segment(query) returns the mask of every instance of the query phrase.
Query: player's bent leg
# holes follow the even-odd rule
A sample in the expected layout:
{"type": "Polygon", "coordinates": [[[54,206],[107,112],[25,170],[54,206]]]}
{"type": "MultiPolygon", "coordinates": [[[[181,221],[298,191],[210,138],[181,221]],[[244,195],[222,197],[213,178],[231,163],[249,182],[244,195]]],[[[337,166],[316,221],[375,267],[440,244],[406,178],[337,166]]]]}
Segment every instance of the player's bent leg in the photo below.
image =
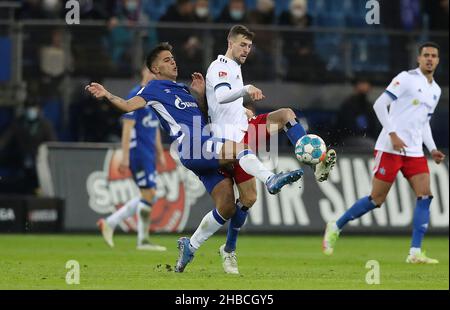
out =
{"type": "Polygon", "coordinates": [[[222,258],[222,263],[225,273],[234,274],[239,274],[236,252],[236,247],[238,235],[247,218],[249,209],[256,201],[256,182],[254,177],[244,182],[237,184],[240,197],[236,202],[235,207],[235,214],[231,219],[228,227],[226,244],[222,245],[218,251],[222,258]]]}
{"type": "Polygon", "coordinates": [[[333,254],[336,243],[341,231],[348,222],[358,218],[369,212],[377,207],[380,207],[384,201],[393,183],[386,182],[373,177],[373,186],[371,195],[364,197],[359,200],[350,208],[335,222],[328,222],[326,228],[324,235],[322,245],[323,253],[327,255],[331,255],[333,254]]]}
{"type": "Polygon", "coordinates": [[[137,197],[132,199],[119,209],[105,219],[101,219],[96,223],[99,228],[105,241],[110,247],[114,247],[113,237],[115,228],[121,222],[130,217],[135,215],[137,211],[137,207],[141,198],[137,197]]]}
{"type": "Polygon", "coordinates": [[[152,203],[154,199],[156,192],[155,188],[140,188],[141,196],[141,200],[138,206],[138,213],[137,211],[138,219],[138,238],[137,249],[147,251],[165,251],[168,249],[166,247],[152,243],[149,239],[149,233],[151,222],[150,218],[152,209],[152,203]]]}
{"type": "Polygon", "coordinates": [[[282,173],[275,174],[268,170],[248,147],[248,146],[241,143],[237,143],[232,141],[225,141],[220,154],[221,158],[219,162],[222,165],[226,165],[232,162],[238,161],[239,164],[247,174],[254,176],[265,184],[268,191],[272,194],[276,194],[286,185],[291,184],[299,180],[303,175],[303,170],[299,169],[291,172],[282,173]]]}
{"type": "Polygon", "coordinates": [[[272,112],[268,114],[267,119],[267,129],[270,135],[276,134],[283,128],[291,143],[295,146],[297,142],[302,136],[307,135],[305,130],[296,117],[295,113],[292,109],[288,108],[284,108],[272,112]]]}
{"type": "Polygon", "coordinates": [[[329,149],[324,160],[315,165],[314,170],[315,177],[318,182],[322,182],[327,180],[331,171],[334,167],[336,163],[337,159],[337,155],[335,150],[333,149],[329,149]]]}
{"type": "Polygon", "coordinates": [[[211,197],[213,198],[216,208],[205,215],[197,229],[194,233],[191,238],[183,237],[178,240],[178,246],[179,254],[175,268],[175,272],[183,272],[186,267],[194,258],[195,253],[203,243],[223,226],[229,218],[233,216],[235,211],[234,204],[234,199],[233,184],[231,180],[227,178],[216,184],[211,192],[211,197]],[[226,216],[222,214],[222,211],[226,216]]]}
{"type": "Polygon", "coordinates": [[[429,209],[433,198],[430,187],[430,177],[429,173],[420,173],[409,178],[408,180],[417,197],[416,206],[413,218],[413,230],[410,251],[406,261],[407,263],[418,264],[437,264],[439,260],[427,257],[424,251],[422,251],[422,243],[428,227],[430,215],[430,211],[429,209]]]}
{"type": "MultiPolygon", "coordinates": [[[[298,140],[306,134],[306,132],[296,117],[295,113],[292,109],[284,108],[270,113],[267,117],[267,130],[272,135],[277,133],[283,128],[291,143],[295,146],[298,140]]],[[[322,182],[327,180],[330,173],[336,163],[337,158],[336,151],[330,148],[327,153],[325,160],[314,166],[314,173],[317,181],[322,182]]]]}
{"type": "Polygon", "coordinates": [[[109,225],[106,220],[102,218],[97,221],[97,225],[102,234],[103,237],[105,241],[110,247],[114,247],[113,237],[114,231],[114,229],[110,226],[109,225]]]}

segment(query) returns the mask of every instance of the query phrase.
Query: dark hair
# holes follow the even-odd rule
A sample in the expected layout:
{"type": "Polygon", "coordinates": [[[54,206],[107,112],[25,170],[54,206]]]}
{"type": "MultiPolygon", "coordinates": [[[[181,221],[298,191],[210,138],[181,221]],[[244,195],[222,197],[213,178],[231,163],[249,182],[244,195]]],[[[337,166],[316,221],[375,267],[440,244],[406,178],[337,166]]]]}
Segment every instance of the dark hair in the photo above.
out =
{"type": "Polygon", "coordinates": [[[161,52],[166,51],[172,52],[173,49],[171,45],[167,42],[162,42],[164,43],[160,43],[155,47],[151,50],[147,56],[146,61],[146,65],[148,69],[152,72],[153,72],[151,68],[153,63],[157,58],[161,52]]]}
{"type": "Polygon", "coordinates": [[[432,47],[437,49],[438,51],[438,56],[440,52],[440,48],[439,44],[436,43],[431,41],[427,41],[429,42],[422,43],[419,47],[418,50],[420,56],[422,53],[423,48],[428,47],[432,47]]]}
{"type": "Polygon", "coordinates": [[[228,39],[232,38],[230,37],[235,37],[238,35],[242,35],[246,38],[250,40],[253,40],[255,36],[255,33],[250,31],[248,28],[242,25],[234,25],[230,30],[228,35],[228,39]]]}

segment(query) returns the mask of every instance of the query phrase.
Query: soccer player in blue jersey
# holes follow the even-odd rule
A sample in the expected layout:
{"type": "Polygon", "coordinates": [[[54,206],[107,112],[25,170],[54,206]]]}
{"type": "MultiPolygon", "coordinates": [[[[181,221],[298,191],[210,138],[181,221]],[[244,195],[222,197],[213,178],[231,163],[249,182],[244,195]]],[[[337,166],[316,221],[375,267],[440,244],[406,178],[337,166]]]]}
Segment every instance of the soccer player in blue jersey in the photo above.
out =
{"type": "MultiPolygon", "coordinates": [[[[166,251],[165,247],[149,242],[150,215],[156,192],[156,167],[155,158],[163,166],[165,166],[165,160],[159,128],[159,121],[157,117],[150,107],[146,107],[135,111],[127,113],[122,116],[122,159],[119,168],[120,173],[125,173],[130,169],[136,183],[140,190],[140,197],[136,197],[127,202],[124,206],[105,219],[100,219],[97,223],[107,244],[114,248],[113,236],[116,226],[124,220],[137,214],[138,218],[137,229],[138,235],[137,250],[166,251]]],[[[131,90],[127,97],[129,99],[133,98],[154,76],[145,66],[141,71],[142,77],[141,83],[131,90]]]]}
{"type": "Polygon", "coordinates": [[[192,82],[190,88],[183,84],[176,82],[178,71],[175,59],[172,53],[172,47],[167,43],[162,43],[153,49],[147,58],[147,66],[156,77],[133,98],[125,100],[110,93],[101,85],[97,83],[90,83],[86,88],[95,98],[101,99],[105,98],[115,106],[123,111],[130,112],[149,105],[154,109],[160,120],[163,129],[167,132],[177,146],[181,163],[196,174],[202,182],[214,201],[216,208],[206,215],[191,238],[181,237],[178,241],[179,255],[175,269],[176,272],[183,272],[187,264],[192,261],[194,254],[205,241],[222,227],[235,213],[234,196],[231,180],[218,173],[219,168],[229,164],[238,162],[247,173],[254,176],[263,182],[270,193],[275,194],[279,192],[283,186],[290,184],[300,179],[304,171],[300,169],[291,172],[274,174],[265,167],[255,155],[246,145],[228,140],[213,138],[207,124],[205,117],[199,108],[199,104],[204,106],[205,90],[205,80],[200,73],[192,73],[192,82]]]}

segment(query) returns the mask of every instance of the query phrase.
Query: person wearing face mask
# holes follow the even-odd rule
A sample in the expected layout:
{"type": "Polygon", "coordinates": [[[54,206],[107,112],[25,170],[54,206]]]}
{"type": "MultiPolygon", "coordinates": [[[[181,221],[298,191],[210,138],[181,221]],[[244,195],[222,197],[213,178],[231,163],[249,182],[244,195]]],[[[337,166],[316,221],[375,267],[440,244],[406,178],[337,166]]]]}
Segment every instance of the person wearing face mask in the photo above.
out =
{"type": "Polygon", "coordinates": [[[294,81],[319,81],[323,76],[325,68],[324,65],[314,51],[314,34],[310,32],[305,32],[312,24],[312,19],[307,10],[308,6],[307,0],[291,0],[288,11],[282,12],[279,19],[279,25],[284,26],[288,26],[292,29],[299,30],[296,32],[286,32],[282,33],[283,43],[283,54],[287,61],[286,79],[294,81]]]}
{"type": "Polygon", "coordinates": [[[209,5],[209,1],[207,0],[196,0],[195,3],[195,11],[194,18],[195,22],[200,23],[212,22],[212,19],[210,14],[209,5]]]}
{"type": "Polygon", "coordinates": [[[237,24],[244,24],[248,23],[248,17],[246,12],[246,8],[245,1],[243,0],[230,0],[228,6],[224,8],[220,15],[216,21],[216,22],[220,23],[237,24]]]}
{"type": "MultiPolygon", "coordinates": [[[[272,31],[261,30],[255,39],[253,52],[250,56],[246,68],[246,74],[250,79],[267,80],[272,79],[275,75],[274,55],[273,52],[277,33],[272,31]],[[260,66],[261,62],[265,64],[265,66],[260,66]]],[[[260,25],[270,25],[275,24],[276,19],[275,10],[275,0],[258,0],[256,3],[256,8],[248,13],[249,24],[260,25]]]]}
{"type": "Polygon", "coordinates": [[[38,103],[28,100],[22,112],[17,119],[12,122],[10,126],[0,138],[0,149],[8,148],[7,152],[14,152],[17,160],[19,173],[18,174],[18,179],[14,181],[17,183],[14,192],[24,194],[34,194],[38,188],[38,183],[36,169],[36,156],[40,145],[45,142],[56,140],[54,131],[50,122],[41,115],[38,103]]]}
{"type": "MultiPolygon", "coordinates": [[[[179,50],[182,57],[178,62],[179,67],[181,68],[179,78],[182,79],[189,79],[192,72],[203,72],[205,68],[203,66],[203,53],[204,49],[202,44],[203,30],[191,29],[180,29],[160,28],[158,32],[158,37],[160,41],[169,41],[173,42],[174,50],[179,50]]],[[[209,6],[209,2],[206,0],[201,1],[183,0],[177,0],[160,19],[161,22],[178,22],[183,23],[208,22],[209,6]]]]}

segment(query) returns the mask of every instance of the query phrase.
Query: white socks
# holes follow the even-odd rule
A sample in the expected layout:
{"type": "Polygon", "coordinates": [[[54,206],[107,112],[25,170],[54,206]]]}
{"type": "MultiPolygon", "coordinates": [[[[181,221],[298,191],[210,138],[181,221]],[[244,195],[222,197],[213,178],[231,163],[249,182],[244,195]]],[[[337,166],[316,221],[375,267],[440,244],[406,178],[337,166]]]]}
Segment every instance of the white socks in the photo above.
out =
{"type": "Polygon", "coordinates": [[[138,206],[138,222],[137,226],[138,238],[138,243],[142,243],[144,240],[148,239],[149,234],[150,222],[150,215],[152,208],[151,204],[150,204],[143,200],[140,200],[138,206]]]}
{"type": "Polygon", "coordinates": [[[114,213],[107,217],[106,221],[108,225],[109,226],[114,230],[119,223],[132,216],[136,213],[137,209],[137,207],[140,201],[140,197],[137,197],[127,202],[123,207],[116,211],[114,213]]]}
{"type": "Polygon", "coordinates": [[[222,227],[227,221],[218,213],[217,209],[214,210],[206,214],[202,220],[199,226],[190,239],[191,246],[190,248],[192,252],[195,252],[205,241],[222,227]]]}
{"type": "Polygon", "coordinates": [[[245,150],[236,155],[240,165],[246,173],[255,177],[259,180],[265,183],[270,176],[275,175],[265,167],[252,151],[248,150],[245,150]]]}
{"type": "Polygon", "coordinates": [[[412,247],[411,249],[410,247],[410,251],[409,254],[412,255],[420,254],[421,252],[421,248],[416,248],[412,247]]]}

